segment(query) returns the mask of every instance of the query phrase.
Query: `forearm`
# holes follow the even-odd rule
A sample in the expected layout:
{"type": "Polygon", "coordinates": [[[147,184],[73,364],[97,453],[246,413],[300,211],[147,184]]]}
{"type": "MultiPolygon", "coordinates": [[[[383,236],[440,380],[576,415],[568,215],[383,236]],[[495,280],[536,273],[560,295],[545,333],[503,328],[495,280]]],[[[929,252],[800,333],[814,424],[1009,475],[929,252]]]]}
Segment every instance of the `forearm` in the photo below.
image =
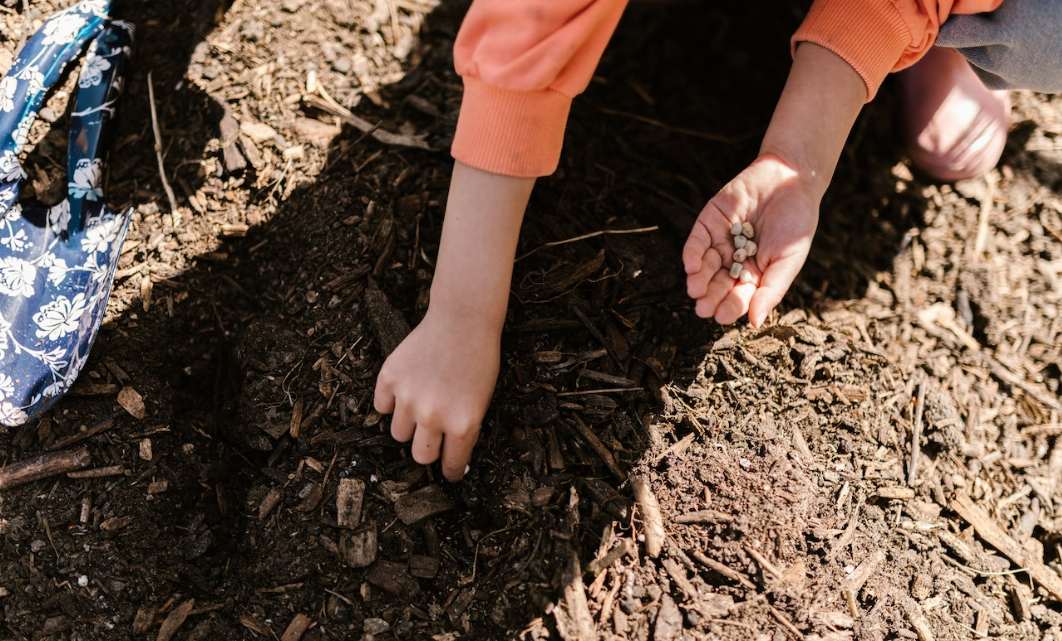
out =
{"type": "Polygon", "coordinates": [[[867,96],[866,84],[856,70],[836,54],[816,44],[804,42],[797,47],[791,71],[762,143],[760,153],[776,155],[799,173],[820,197],[830,182],[842,149],[867,96]]]}
{"type": "Polygon", "coordinates": [[[504,318],[510,290],[514,258],[521,224],[535,179],[510,177],[479,170],[456,161],[451,182],[428,314],[480,321],[484,330],[500,331],[504,318]]]}

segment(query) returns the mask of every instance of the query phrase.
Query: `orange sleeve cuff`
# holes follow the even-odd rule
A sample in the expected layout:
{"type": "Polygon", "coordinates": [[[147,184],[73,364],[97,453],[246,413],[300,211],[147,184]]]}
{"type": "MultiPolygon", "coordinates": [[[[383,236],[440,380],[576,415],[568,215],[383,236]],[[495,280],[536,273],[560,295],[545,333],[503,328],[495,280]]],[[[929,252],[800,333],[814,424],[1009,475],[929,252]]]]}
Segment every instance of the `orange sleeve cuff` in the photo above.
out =
{"type": "Polygon", "coordinates": [[[451,153],[456,160],[481,170],[516,177],[539,177],[552,174],[558,166],[565,129],[572,98],[553,90],[520,91],[492,86],[473,76],[463,78],[464,93],[451,153]]]}
{"type": "Polygon", "coordinates": [[[863,0],[854,3],[849,0],[816,0],[804,21],[791,40],[793,53],[800,42],[807,41],[825,47],[849,63],[863,79],[867,88],[867,103],[874,97],[884,79],[900,60],[911,41],[910,29],[902,14],[891,1],[863,0]]]}

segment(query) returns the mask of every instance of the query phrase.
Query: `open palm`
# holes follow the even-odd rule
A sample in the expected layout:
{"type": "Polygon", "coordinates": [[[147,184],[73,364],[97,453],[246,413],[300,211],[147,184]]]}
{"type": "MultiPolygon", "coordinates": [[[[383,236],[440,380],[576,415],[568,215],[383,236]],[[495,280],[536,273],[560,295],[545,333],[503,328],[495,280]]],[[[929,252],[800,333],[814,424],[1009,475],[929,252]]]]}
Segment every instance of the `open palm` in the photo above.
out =
{"type": "Polygon", "coordinates": [[[711,199],[699,215],[684,247],[683,261],[687,279],[687,292],[696,302],[696,313],[703,318],[713,317],[721,324],[732,324],[747,312],[753,326],[761,326],[770,311],[780,302],[805,262],[816,229],[818,216],[818,197],[797,172],[779,158],[771,155],[761,155],[711,199]],[[756,256],[745,259],[744,266],[753,276],[751,282],[743,283],[729,275],[735,249],[731,229],[734,224],[748,221],[753,225],[758,249],[756,256]]]}

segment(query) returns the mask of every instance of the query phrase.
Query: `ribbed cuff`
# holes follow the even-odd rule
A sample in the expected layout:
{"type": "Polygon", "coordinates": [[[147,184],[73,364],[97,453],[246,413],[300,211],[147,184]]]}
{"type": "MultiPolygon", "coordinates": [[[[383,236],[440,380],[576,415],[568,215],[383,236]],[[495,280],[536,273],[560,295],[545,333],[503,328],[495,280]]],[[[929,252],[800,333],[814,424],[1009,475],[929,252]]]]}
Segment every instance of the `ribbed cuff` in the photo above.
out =
{"type": "Polygon", "coordinates": [[[867,102],[872,100],[884,79],[896,66],[911,40],[910,30],[899,10],[890,1],[874,0],[816,0],[804,21],[791,40],[791,46],[794,53],[798,43],[804,41],[815,43],[832,51],[851,65],[863,79],[867,87],[867,102]]]}
{"type": "Polygon", "coordinates": [[[572,98],[552,90],[520,91],[493,87],[474,77],[465,77],[463,98],[451,152],[454,158],[477,169],[515,177],[539,177],[552,174],[558,165],[568,115],[572,98]]]}

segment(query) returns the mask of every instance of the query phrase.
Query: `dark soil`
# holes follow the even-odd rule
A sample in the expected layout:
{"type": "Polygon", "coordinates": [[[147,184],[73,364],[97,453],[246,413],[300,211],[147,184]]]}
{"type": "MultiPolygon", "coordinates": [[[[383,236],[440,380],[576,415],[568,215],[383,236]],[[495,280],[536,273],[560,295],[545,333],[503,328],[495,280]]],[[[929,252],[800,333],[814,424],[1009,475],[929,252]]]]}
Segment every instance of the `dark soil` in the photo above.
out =
{"type": "MultiPolygon", "coordinates": [[[[685,295],[678,253],[694,216],[713,193],[753,158],[789,65],[787,42],[806,5],[778,0],[752,11],[714,4],[648,3],[631,6],[588,91],[574,105],[561,169],[536,187],[520,247],[498,388],[466,481],[452,486],[389,438],[388,419],[372,412],[372,389],[386,347],[425,310],[451,167],[447,151],[462,93],[449,53],[466,4],[415,0],[157,0],[123,1],[113,13],[138,25],[139,47],[111,157],[106,194],[114,206],[136,206],[105,328],[76,389],[41,421],[0,433],[0,464],[24,460],[84,437],[95,467],[120,466],[110,477],[49,479],[0,492],[0,639],[727,639],[1061,639],[1062,604],[1020,568],[1043,561],[1048,572],[1062,571],[1062,370],[1062,99],[1016,93],[1011,141],[1000,168],[987,178],[937,187],[912,174],[895,137],[894,86],[866,108],[842,159],[808,264],[781,309],[763,330],[699,321],[685,295]],[[956,510],[968,496],[1023,552],[1011,562],[956,510]],[[338,119],[324,95],[385,132],[427,142],[431,151],[381,143],[338,119]],[[179,207],[172,212],[159,179],[148,105],[148,73],[156,90],[166,167],[179,207]],[[658,558],[649,553],[654,531],[631,488],[631,477],[643,478],[659,503],[665,537],[658,558]],[[145,400],[146,416],[136,419],[118,405],[118,392],[128,386],[145,400]],[[546,246],[592,232],[658,228],[546,246]],[[912,434],[921,452],[912,473],[912,434]]],[[[50,102],[58,121],[37,123],[29,159],[37,198],[55,198],[65,142],[65,99],[50,102]]],[[[3,1],[0,69],[9,66],[19,35],[60,3],[3,1]]]]}

